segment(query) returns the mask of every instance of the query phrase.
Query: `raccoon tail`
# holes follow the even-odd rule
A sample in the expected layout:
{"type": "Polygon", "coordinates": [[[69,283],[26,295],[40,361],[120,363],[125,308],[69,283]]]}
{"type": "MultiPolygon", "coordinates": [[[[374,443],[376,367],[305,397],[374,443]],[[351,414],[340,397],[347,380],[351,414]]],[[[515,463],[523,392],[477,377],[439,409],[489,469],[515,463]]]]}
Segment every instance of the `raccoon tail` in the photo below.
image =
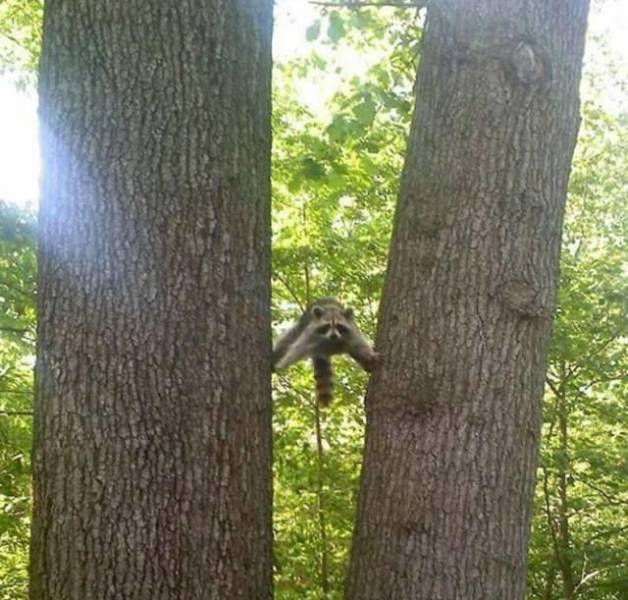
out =
{"type": "Polygon", "coordinates": [[[316,394],[317,402],[323,406],[328,406],[333,398],[333,372],[331,358],[324,356],[317,356],[313,358],[314,376],[316,384],[316,394]]]}

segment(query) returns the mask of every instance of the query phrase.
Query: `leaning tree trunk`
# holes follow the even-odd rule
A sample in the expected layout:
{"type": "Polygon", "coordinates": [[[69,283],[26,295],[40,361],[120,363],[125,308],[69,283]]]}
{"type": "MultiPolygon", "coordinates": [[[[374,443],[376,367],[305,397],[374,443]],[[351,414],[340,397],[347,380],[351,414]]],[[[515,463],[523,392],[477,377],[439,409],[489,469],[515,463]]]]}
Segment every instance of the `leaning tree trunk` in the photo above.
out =
{"type": "Polygon", "coordinates": [[[377,343],[387,363],[374,377],[366,397],[367,421],[366,446],[347,594],[348,600],[516,600],[523,597],[528,537],[537,455],[546,353],[554,305],[563,213],[570,164],[578,127],[578,96],[588,0],[553,1],[541,0],[439,0],[429,4],[418,83],[418,95],[394,229],[377,343]]]}
{"type": "Polygon", "coordinates": [[[271,597],[271,455],[269,293],[269,163],[272,0],[130,0],[118,2],[56,0],[46,3],[40,74],[40,107],[43,166],[39,251],[39,320],[36,381],[34,472],[34,507],[31,553],[31,600],[265,599],[271,597]]]}

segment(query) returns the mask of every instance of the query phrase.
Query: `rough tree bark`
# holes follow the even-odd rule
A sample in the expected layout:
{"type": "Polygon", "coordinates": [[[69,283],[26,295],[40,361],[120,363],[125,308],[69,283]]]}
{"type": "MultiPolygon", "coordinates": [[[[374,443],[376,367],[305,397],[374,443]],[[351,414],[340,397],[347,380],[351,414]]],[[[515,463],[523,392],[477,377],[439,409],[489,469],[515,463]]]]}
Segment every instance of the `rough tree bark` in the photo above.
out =
{"type": "Polygon", "coordinates": [[[269,229],[270,96],[272,0],[129,0],[119,2],[53,0],[46,3],[40,73],[40,108],[43,166],[39,251],[39,321],[36,378],[34,485],[30,598],[36,600],[266,599],[271,597],[271,420],[270,416],[269,229]]]}
{"type": "Polygon", "coordinates": [[[539,438],[540,410],[548,339],[554,305],[562,221],[569,170],[579,122],[578,90],[589,0],[554,2],[543,0],[440,0],[429,4],[418,82],[418,94],[395,223],[377,344],[387,363],[371,381],[366,400],[367,420],[366,446],[347,593],[349,600],[516,600],[523,597],[528,536],[539,438]]]}

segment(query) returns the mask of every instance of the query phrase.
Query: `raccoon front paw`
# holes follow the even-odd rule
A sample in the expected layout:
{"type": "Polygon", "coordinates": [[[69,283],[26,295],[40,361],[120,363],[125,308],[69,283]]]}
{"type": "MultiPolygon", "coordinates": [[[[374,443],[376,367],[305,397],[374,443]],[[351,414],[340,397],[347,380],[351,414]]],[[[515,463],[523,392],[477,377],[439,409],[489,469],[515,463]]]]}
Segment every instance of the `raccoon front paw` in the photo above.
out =
{"type": "Polygon", "coordinates": [[[364,363],[364,367],[367,372],[371,372],[380,367],[383,363],[383,355],[378,352],[374,351],[364,363]]]}

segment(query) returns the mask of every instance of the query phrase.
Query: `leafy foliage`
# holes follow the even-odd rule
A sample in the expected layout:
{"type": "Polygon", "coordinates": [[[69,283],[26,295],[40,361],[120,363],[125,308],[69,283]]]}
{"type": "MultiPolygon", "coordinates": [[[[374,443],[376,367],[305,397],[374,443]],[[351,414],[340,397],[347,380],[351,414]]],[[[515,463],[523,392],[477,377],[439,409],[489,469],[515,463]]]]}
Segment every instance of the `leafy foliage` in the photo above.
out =
{"type": "Polygon", "coordinates": [[[628,429],[625,416],[628,405],[628,349],[625,336],[628,326],[628,287],[625,243],[628,238],[628,216],[625,209],[625,200],[628,189],[628,119],[607,114],[592,100],[583,106],[584,117],[578,149],[574,160],[564,234],[559,299],[547,377],[549,388],[545,408],[543,438],[529,572],[531,597],[547,600],[574,597],[590,600],[621,599],[628,586],[628,454],[628,429]]]}
{"type": "Polygon", "coordinates": [[[43,0],[3,0],[0,4],[0,73],[12,72],[18,76],[18,82],[22,85],[28,85],[34,82],[41,40],[43,0]]]}
{"type": "Polygon", "coordinates": [[[34,216],[0,202],[0,583],[0,600],[13,600],[26,597],[26,577],[28,534],[30,510],[30,453],[32,429],[31,407],[32,403],[32,372],[35,332],[35,239],[34,216]]]}
{"type": "MultiPolygon", "coordinates": [[[[303,34],[310,51],[305,57],[276,65],[274,98],[273,317],[277,333],[295,318],[312,298],[334,294],[354,307],[363,331],[373,336],[384,275],[390,228],[412,104],[412,90],[421,34],[412,11],[378,10],[323,11],[303,34]]],[[[591,96],[584,106],[584,121],[572,174],[564,238],[559,306],[551,351],[541,457],[529,567],[529,598],[536,600],[567,598],[566,581],[571,573],[574,597],[590,600],[620,600],[628,585],[628,518],[626,402],[626,213],[624,203],[628,193],[628,118],[609,114],[591,96]]],[[[364,425],[362,404],[366,376],[350,360],[336,359],[336,397],[331,407],[318,413],[313,400],[313,385],[310,365],[300,365],[274,378],[275,541],[276,596],[279,600],[340,598],[352,531],[364,425]]],[[[28,213],[0,203],[0,600],[25,598],[30,474],[31,404],[35,306],[34,217],[28,213]]],[[[0,4],[0,66],[30,74],[37,58],[41,11],[41,0],[8,0],[0,4]]]]}

